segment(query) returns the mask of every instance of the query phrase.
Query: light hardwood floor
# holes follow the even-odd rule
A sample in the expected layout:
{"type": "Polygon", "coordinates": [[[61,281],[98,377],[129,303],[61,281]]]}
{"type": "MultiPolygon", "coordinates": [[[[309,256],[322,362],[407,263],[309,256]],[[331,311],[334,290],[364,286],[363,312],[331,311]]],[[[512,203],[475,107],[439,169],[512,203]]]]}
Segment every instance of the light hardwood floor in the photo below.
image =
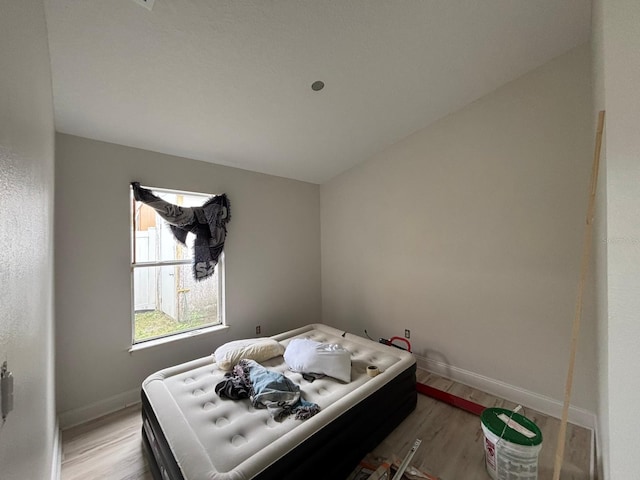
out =
{"type": "MultiPolygon", "coordinates": [[[[425,396],[419,394],[417,409],[374,450],[373,455],[389,458],[396,456],[402,459],[416,438],[422,438],[422,444],[413,458],[412,465],[431,474],[437,475],[443,480],[489,480],[484,466],[483,437],[478,417],[425,396]]],[[[96,480],[100,479],[117,480],[152,479],[141,446],[141,429],[140,406],[136,405],[77,427],[64,431],[62,443],[62,480],[96,480]]],[[[568,429],[562,480],[588,480],[590,469],[591,430],[569,425],[568,429]]],[[[418,381],[484,405],[514,408],[515,404],[422,370],[418,370],[418,381]]],[[[526,408],[524,414],[540,427],[543,433],[543,446],[539,459],[539,480],[551,479],[556,439],[560,421],[526,408]]]]}
{"type": "MultiPolygon", "coordinates": [[[[403,458],[417,437],[423,440],[413,459],[412,465],[443,480],[491,480],[485,469],[483,444],[484,438],[480,425],[480,417],[422,395],[418,395],[418,405],[415,411],[374,450],[373,455],[389,458],[395,455],[403,458]]],[[[569,424],[567,430],[567,441],[565,449],[565,459],[561,476],[561,480],[589,480],[592,431],[569,424]]],[[[537,424],[543,435],[543,446],[539,456],[539,480],[552,479],[556,442],[561,421],[525,407],[523,414],[537,424]]],[[[488,407],[516,408],[516,404],[419,369],[417,377],[420,382],[488,407]]]]}

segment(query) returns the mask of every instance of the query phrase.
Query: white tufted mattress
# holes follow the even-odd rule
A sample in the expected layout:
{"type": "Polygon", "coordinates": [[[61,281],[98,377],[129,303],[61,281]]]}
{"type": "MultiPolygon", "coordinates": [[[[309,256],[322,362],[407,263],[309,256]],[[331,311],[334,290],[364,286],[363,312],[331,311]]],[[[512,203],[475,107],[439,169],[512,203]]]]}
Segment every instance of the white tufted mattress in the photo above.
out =
{"type": "MultiPolygon", "coordinates": [[[[363,454],[357,450],[372,448],[373,433],[366,433],[371,422],[382,438],[415,406],[415,361],[411,353],[346,333],[321,324],[314,324],[272,337],[286,346],[292,338],[307,338],[326,343],[338,343],[351,352],[352,364],[351,382],[345,384],[327,376],[308,383],[300,374],[289,371],[281,356],[262,363],[265,367],[282,373],[300,386],[305,400],[317,403],[321,409],[320,413],[308,420],[295,420],[292,416],[281,422],[274,421],[266,410],[253,408],[248,400],[234,401],[218,397],[213,388],[225,376],[210,356],[160,371],[147,378],[142,387],[144,425],[143,430],[152,462],[157,462],[153,469],[155,478],[195,480],[245,480],[253,478],[288,478],[286,472],[292,472],[308,459],[310,464],[319,461],[311,459],[327,440],[316,434],[340,417],[341,426],[335,436],[342,435],[342,430],[352,427],[357,431],[345,432],[344,446],[333,445],[342,450],[357,438],[359,428],[363,429],[366,440],[352,455],[356,462],[363,454]],[[400,394],[403,412],[399,419],[383,429],[376,427],[380,412],[375,410],[380,403],[373,396],[376,392],[389,389],[387,385],[404,372],[413,372],[413,392],[400,394]],[[382,372],[372,379],[366,373],[367,365],[376,365],[382,372]],[[317,445],[307,442],[307,451],[296,455],[295,449],[313,437],[317,445]],[[364,425],[360,427],[344,415],[352,410],[364,425]],[[365,410],[352,408],[366,400],[370,404],[365,410]],[[286,457],[292,464],[273,464],[286,457]],[[377,417],[366,417],[369,410],[377,417]],[[163,456],[173,457],[168,462],[163,456]]],[[[324,462],[340,461],[339,459],[323,458],[324,462]]],[[[397,408],[391,404],[387,408],[397,408]]]]}

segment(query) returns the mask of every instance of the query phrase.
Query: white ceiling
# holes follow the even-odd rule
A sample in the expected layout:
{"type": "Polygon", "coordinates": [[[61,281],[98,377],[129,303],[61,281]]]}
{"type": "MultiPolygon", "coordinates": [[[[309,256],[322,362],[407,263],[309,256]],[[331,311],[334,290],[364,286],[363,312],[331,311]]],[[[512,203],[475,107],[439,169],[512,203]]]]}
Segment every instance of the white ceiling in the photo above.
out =
{"type": "Polygon", "coordinates": [[[130,0],[45,0],[51,51],[56,128],[61,132],[317,183],[324,182],[419,129],[589,39],[591,0],[156,0],[151,12],[130,0]],[[327,85],[321,92],[312,92],[310,85],[320,79],[327,85]]]}

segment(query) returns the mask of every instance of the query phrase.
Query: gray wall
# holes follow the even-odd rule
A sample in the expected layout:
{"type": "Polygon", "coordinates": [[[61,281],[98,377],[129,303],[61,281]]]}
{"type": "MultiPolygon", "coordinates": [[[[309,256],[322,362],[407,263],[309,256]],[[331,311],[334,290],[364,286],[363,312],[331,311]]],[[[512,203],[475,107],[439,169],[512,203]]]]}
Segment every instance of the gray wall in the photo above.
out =
{"type": "Polygon", "coordinates": [[[262,325],[262,335],[269,335],[320,320],[320,262],[319,189],[317,185],[71,136],[58,134],[56,154],[56,232],[57,395],[62,424],[72,417],[78,421],[118,406],[117,402],[109,404],[109,398],[138,388],[143,378],[158,369],[212,353],[217,346],[228,340],[255,336],[255,325],[262,325]],[[231,201],[232,213],[225,250],[226,272],[226,319],[231,328],[224,333],[210,333],[131,353],[130,270],[130,215],[129,182],[138,180],[147,185],[197,192],[227,193],[231,201]],[[97,408],[83,415],[71,416],[67,413],[93,405],[97,408]]]}
{"type": "Polygon", "coordinates": [[[599,338],[600,370],[599,383],[600,397],[599,414],[604,480],[637,478],[637,434],[640,422],[634,412],[640,402],[640,369],[638,362],[640,347],[640,137],[640,31],[640,3],[635,0],[599,0],[594,3],[594,49],[596,61],[595,76],[597,108],[606,110],[606,141],[604,145],[606,189],[606,224],[599,228],[601,258],[597,281],[600,302],[599,315],[600,334],[599,338]]]}
{"type": "Polygon", "coordinates": [[[53,273],[53,196],[54,133],[50,67],[44,11],[41,0],[0,0],[0,361],[6,360],[15,377],[15,408],[0,428],[0,476],[4,480],[44,479],[51,477],[54,439],[57,434],[55,427],[52,283],[53,273]]]}
{"type": "MultiPolygon", "coordinates": [[[[604,480],[608,478],[609,464],[609,424],[608,401],[608,326],[607,271],[607,179],[606,134],[607,128],[605,128],[601,147],[598,189],[596,195],[596,212],[594,226],[593,251],[594,255],[593,296],[596,308],[597,342],[597,383],[598,387],[597,406],[597,457],[598,477],[604,480]]],[[[592,36],[591,40],[592,54],[592,60],[593,98],[594,106],[593,118],[596,119],[599,111],[605,109],[604,87],[603,16],[603,2],[599,0],[594,0],[592,6],[592,36]]],[[[594,139],[597,126],[597,122],[594,122],[594,139]]]]}
{"type": "MultiPolygon", "coordinates": [[[[321,185],[322,308],[324,321],[361,334],[365,327],[373,337],[400,335],[409,328],[415,353],[561,401],[563,397],[580,260],[592,150],[592,119],[590,49],[585,45],[558,58],[405,139],[365,163],[321,185]]],[[[595,412],[595,323],[591,310],[584,317],[572,404],[595,412]]]]}

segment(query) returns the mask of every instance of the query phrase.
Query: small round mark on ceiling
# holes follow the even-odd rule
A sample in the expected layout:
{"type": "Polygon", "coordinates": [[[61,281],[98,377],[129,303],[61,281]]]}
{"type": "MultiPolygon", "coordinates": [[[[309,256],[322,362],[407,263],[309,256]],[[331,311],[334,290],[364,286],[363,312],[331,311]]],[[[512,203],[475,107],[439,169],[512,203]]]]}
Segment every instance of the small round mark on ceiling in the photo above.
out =
{"type": "Polygon", "coordinates": [[[325,85],[323,81],[318,80],[318,81],[313,82],[311,86],[312,90],[317,91],[319,91],[323,89],[325,85]]]}

